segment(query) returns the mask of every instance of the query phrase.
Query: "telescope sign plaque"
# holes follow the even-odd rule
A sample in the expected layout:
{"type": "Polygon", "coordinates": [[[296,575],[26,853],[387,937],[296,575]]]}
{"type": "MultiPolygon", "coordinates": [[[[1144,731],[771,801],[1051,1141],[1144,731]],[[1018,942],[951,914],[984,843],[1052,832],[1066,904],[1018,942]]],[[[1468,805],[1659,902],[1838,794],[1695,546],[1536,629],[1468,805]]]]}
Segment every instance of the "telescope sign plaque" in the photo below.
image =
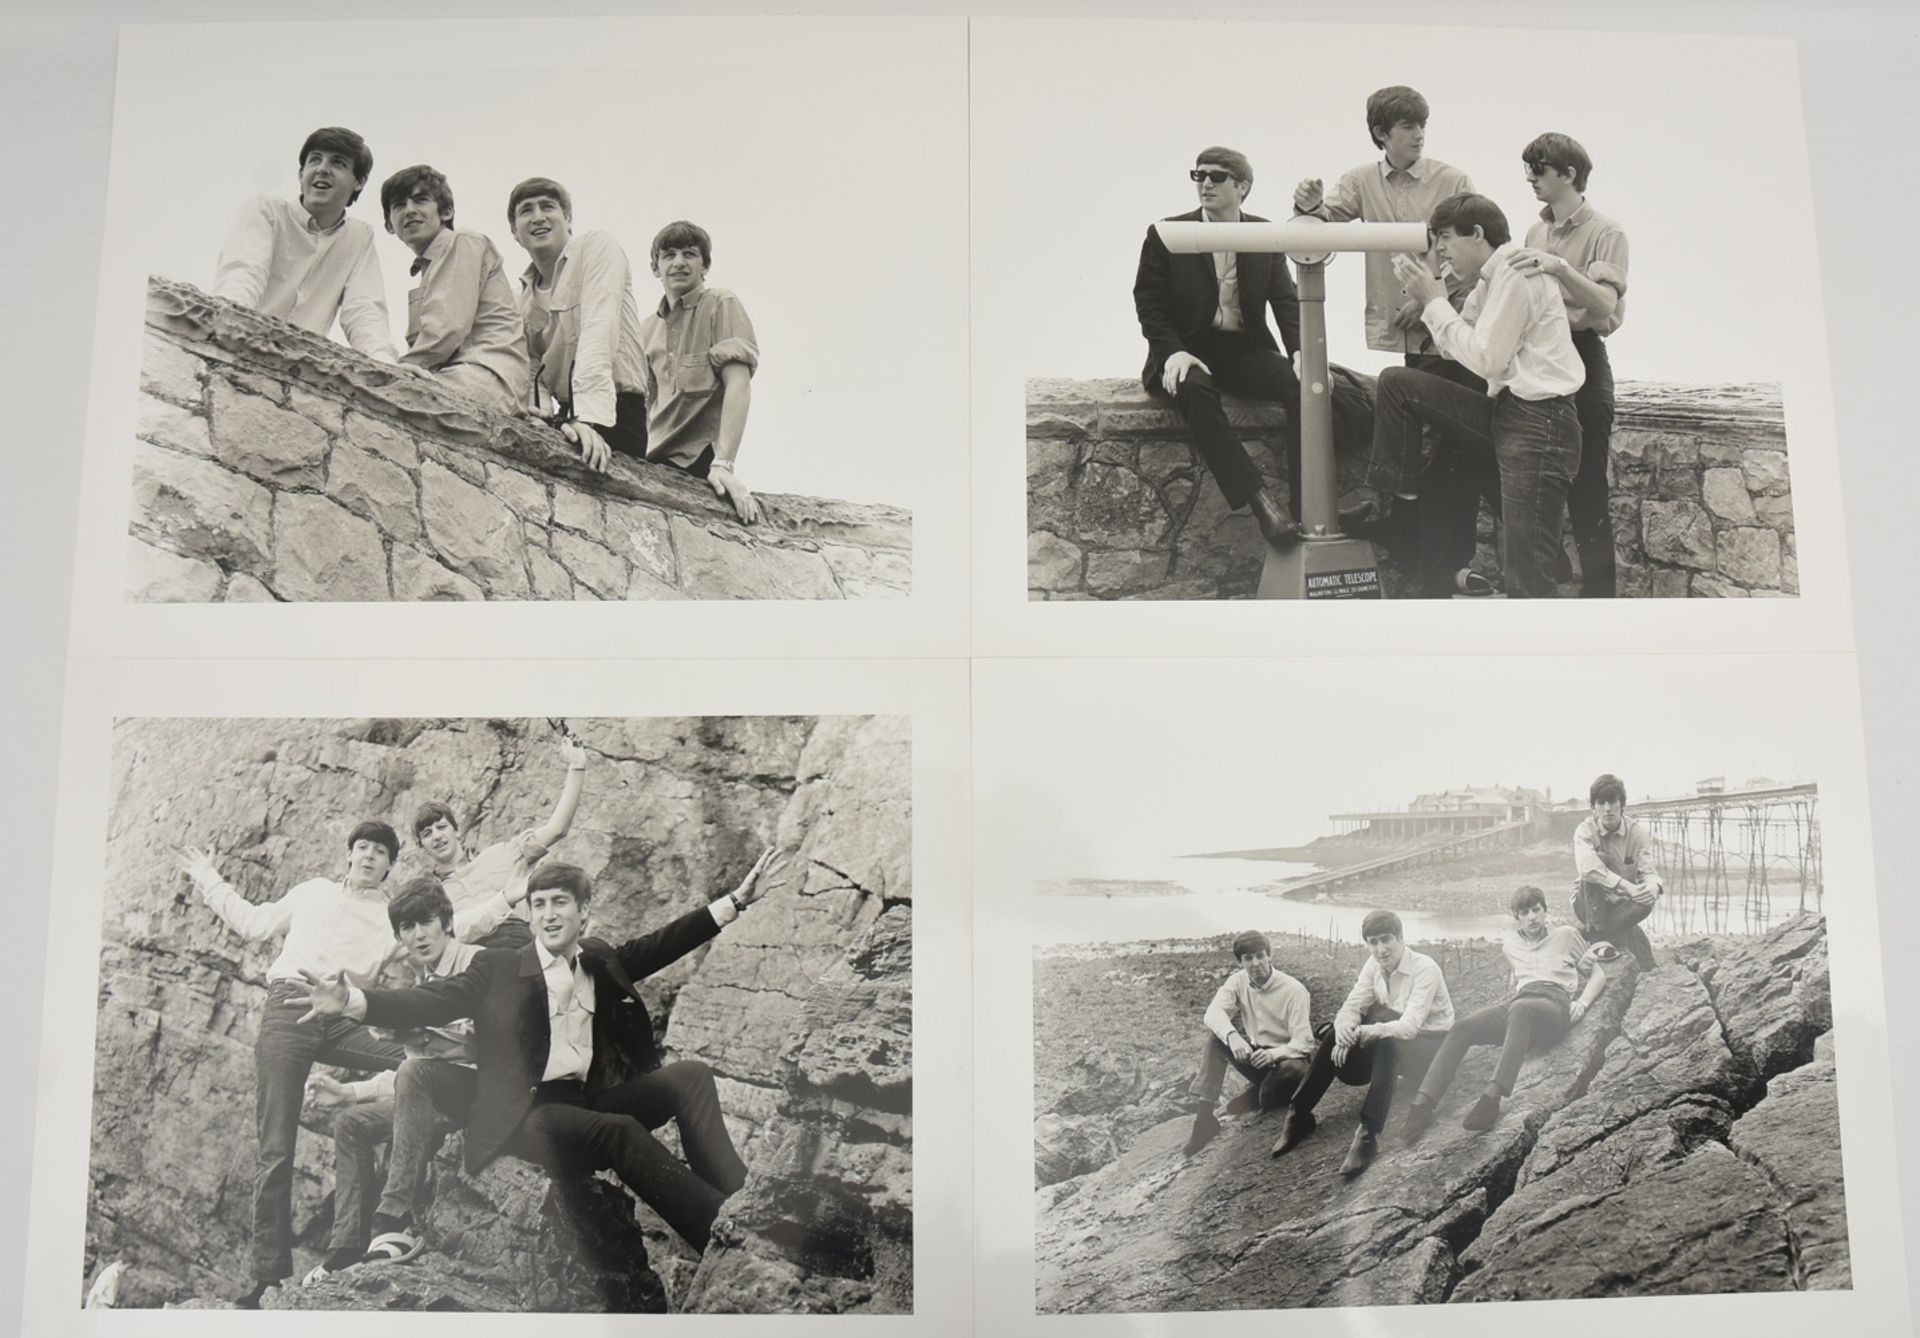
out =
{"type": "Polygon", "coordinates": [[[1382,594],[1378,569],[1372,566],[1362,568],[1306,574],[1306,599],[1378,598],[1382,594]]]}

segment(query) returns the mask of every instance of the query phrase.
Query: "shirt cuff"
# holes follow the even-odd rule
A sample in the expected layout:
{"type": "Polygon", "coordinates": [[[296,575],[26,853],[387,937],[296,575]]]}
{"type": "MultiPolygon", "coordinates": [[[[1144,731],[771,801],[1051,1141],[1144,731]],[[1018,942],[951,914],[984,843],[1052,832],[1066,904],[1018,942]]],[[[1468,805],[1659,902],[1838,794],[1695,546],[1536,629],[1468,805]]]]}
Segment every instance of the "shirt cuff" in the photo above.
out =
{"type": "Polygon", "coordinates": [[[708,909],[718,926],[724,928],[739,917],[740,911],[730,894],[710,903],[708,909]]]}

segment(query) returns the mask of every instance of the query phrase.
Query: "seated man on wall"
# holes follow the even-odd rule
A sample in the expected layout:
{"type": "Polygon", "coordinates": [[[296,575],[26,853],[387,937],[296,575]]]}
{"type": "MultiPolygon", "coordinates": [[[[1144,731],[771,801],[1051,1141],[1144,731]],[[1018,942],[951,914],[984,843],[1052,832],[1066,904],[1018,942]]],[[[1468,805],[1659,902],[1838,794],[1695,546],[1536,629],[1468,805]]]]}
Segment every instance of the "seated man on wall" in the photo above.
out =
{"type": "Polygon", "coordinates": [[[1440,1046],[1407,1114],[1403,1133],[1408,1144],[1418,1141],[1431,1126],[1435,1109],[1469,1047],[1499,1044],[1503,1048],[1495,1075],[1462,1121],[1462,1128],[1479,1133],[1493,1128],[1498,1120],[1501,1101],[1510,1096],[1529,1049],[1557,1043],[1581,1019],[1606,986],[1606,974],[1578,929],[1564,924],[1549,929],[1546,896],[1537,886],[1522,886],[1509,902],[1516,924],[1502,942],[1512,975],[1513,993],[1506,1001],[1477,1011],[1459,1020],[1440,1046]],[[1590,969],[1585,987],[1579,987],[1582,968],[1590,969]]]}
{"type": "Polygon", "coordinates": [[[661,1064],[650,1019],[634,985],[710,940],[762,895],[786,883],[788,860],[769,849],[732,893],[618,947],[584,937],[593,887],[589,874],[574,865],[548,863],[530,881],[529,900],[536,941],[517,951],[483,950],[462,974],[404,990],[362,989],[346,980],[308,973],[308,1017],[333,1022],[343,1018],[391,1028],[438,1026],[472,1017],[479,1078],[464,1142],[467,1169],[475,1173],[502,1153],[519,1156],[565,1176],[583,1176],[609,1168],[698,1252],[705,1249],[720,1205],[743,1184],[746,1172],[723,1122],[712,1071],[694,1059],[661,1064]],[[671,1120],[676,1122],[686,1163],[674,1157],[650,1133],[671,1120]]]}
{"type": "Polygon", "coordinates": [[[459,938],[487,947],[517,949],[532,941],[525,910],[529,872],[568,832],[579,804],[587,762],[586,750],[570,736],[562,735],[559,748],[568,773],[560,796],[547,823],[486,847],[476,855],[469,855],[452,808],[438,800],[420,806],[413,819],[414,838],[434,863],[433,876],[443,886],[460,921],[459,938]]]}
{"type": "Polygon", "coordinates": [[[1196,1119],[1184,1151],[1191,1156],[1217,1135],[1221,1127],[1215,1109],[1223,1086],[1226,1067],[1230,1063],[1252,1086],[1229,1107],[1229,1112],[1272,1109],[1286,1102],[1306,1075],[1313,1044],[1309,992],[1301,982],[1273,967],[1270,940],[1257,930],[1240,934],[1231,946],[1239,966],[1218,989],[1202,1018],[1207,1031],[1200,1069],[1188,1092],[1196,1119]]]}
{"type": "Polygon", "coordinates": [[[627,255],[610,233],[596,231],[573,232],[571,196],[559,182],[535,176],[517,184],[509,194],[508,225],[531,260],[520,282],[519,308],[526,327],[535,373],[533,416],[554,425],[577,447],[587,468],[604,472],[613,452],[644,460],[647,442],[645,364],[640,341],[640,323],[627,255]]]}
{"type": "Polygon", "coordinates": [[[734,471],[751,403],[751,379],[759,357],[754,329],[740,300],[729,290],[706,287],[706,277],[713,261],[710,234],[691,222],[668,223],[652,240],[649,262],[665,293],[656,310],[641,321],[640,338],[646,364],[647,458],[703,479],[730,504],[743,523],[753,524],[759,519],[760,506],[734,471]]]}
{"type": "Polygon", "coordinates": [[[1284,1155],[1315,1129],[1314,1108],[1336,1075],[1346,1085],[1368,1087],[1358,1126],[1341,1172],[1352,1177],[1372,1162],[1391,1107],[1397,1079],[1403,1076],[1417,1088],[1454,1023],[1454,1011],[1442,970],[1431,958],[1406,946],[1402,921],[1393,911],[1377,910],[1366,915],[1360,930],[1370,953],[1333,1022],[1320,1026],[1308,1073],[1292,1097],[1281,1136],[1272,1149],[1275,1156],[1284,1155]]]}
{"type": "Polygon", "coordinates": [[[257,1152],[253,1186],[251,1271],[255,1286],[234,1301],[238,1308],[257,1309],[267,1289],[292,1275],[292,1194],[295,1149],[305,1082],[315,1062],[363,1070],[395,1069],[406,1056],[400,1044],[379,1038],[352,1019],[316,1016],[294,1001],[306,993],[305,979],[325,973],[337,979],[372,983],[396,948],[387,914],[388,896],[383,886],[399,848],[398,837],[386,823],[368,820],[355,825],[347,840],[347,868],[342,878],[308,878],[272,902],[251,903],[222,878],[208,851],[182,850],[180,863],[208,907],[235,932],[253,942],[285,934],[281,949],[266,972],[268,992],[255,1039],[257,1152]]]}
{"type": "MultiPolygon", "coordinates": [[[[1300,505],[1299,380],[1289,360],[1300,348],[1298,297],[1284,255],[1258,252],[1172,255],[1151,225],[1142,244],[1133,290],[1137,319],[1150,348],[1142,381],[1149,394],[1174,400],[1187,427],[1189,438],[1218,483],[1230,511],[1249,505],[1265,540],[1283,548],[1301,538],[1296,516],[1272,494],[1229,421],[1221,401],[1221,392],[1283,403],[1287,409],[1286,470],[1291,506],[1300,505]],[[1269,306],[1278,325],[1284,355],[1266,323],[1269,306]]],[[[1225,223],[1267,221],[1240,208],[1254,183],[1250,161],[1236,150],[1215,146],[1201,150],[1189,175],[1195,184],[1199,208],[1170,218],[1225,223]]]]}
{"type": "MultiPolygon", "coordinates": [[[[360,1082],[342,1082],[327,1074],[315,1074],[310,1083],[316,1104],[350,1103],[335,1116],[335,1204],[330,1253],[304,1279],[307,1284],[360,1262],[405,1261],[423,1248],[413,1214],[432,1159],[445,1135],[465,1123],[476,1087],[471,1022],[459,1019],[444,1026],[404,1032],[400,1038],[407,1056],[397,1073],[385,1071],[360,1082]],[[375,1159],[378,1146],[391,1142],[384,1186],[369,1221],[370,1196],[377,1183],[375,1159]]],[[[461,943],[452,936],[454,910],[440,882],[431,875],[412,879],[387,906],[393,932],[421,983],[461,974],[483,950],[478,944],[461,943]]]]}
{"type": "Polygon", "coordinates": [[[1572,899],[1572,912],[1590,942],[1609,942],[1632,953],[1641,968],[1651,971],[1656,966],[1653,950],[1641,923],[1649,917],[1665,887],[1651,864],[1652,836],[1643,825],[1625,814],[1626,794],[1622,780],[1610,774],[1602,774],[1590,786],[1591,815],[1576,827],[1573,843],[1576,876],[1572,899]]]}
{"type": "Polygon", "coordinates": [[[530,377],[525,328],[495,246],[483,233],[454,228],[454,199],[446,177],[428,165],[414,165],[393,174],[381,186],[381,202],[387,228],[415,253],[411,271],[419,280],[409,294],[408,349],[400,361],[495,411],[517,413],[528,400],[530,377]]]}
{"type": "Polygon", "coordinates": [[[338,320],[350,346],[367,356],[389,363],[396,361],[372,229],[366,222],[346,219],[346,210],[365,188],[372,169],[372,153],[361,136],[342,127],[325,127],[307,136],[297,160],[300,191],[297,203],[266,194],[251,198],[241,210],[220,253],[212,293],[326,337],[338,320]]]}

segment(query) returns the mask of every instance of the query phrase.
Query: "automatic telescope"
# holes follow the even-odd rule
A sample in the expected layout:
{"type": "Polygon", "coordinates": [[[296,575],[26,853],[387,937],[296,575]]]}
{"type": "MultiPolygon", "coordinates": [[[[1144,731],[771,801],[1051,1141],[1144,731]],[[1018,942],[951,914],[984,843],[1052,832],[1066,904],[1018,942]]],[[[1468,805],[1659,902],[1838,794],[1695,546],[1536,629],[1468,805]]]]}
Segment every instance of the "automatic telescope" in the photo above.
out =
{"type": "Polygon", "coordinates": [[[1327,222],[1307,214],[1282,222],[1208,222],[1196,220],[1165,220],[1153,224],[1169,253],[1286,253],[1298,269],[1302,351],[1300,411],[1302,498],[1292,500],[1305,537],[1286,552],[1269,548],[1258,590],[1259,598],[1331,598],[1380,597],[1377,558],[1370,543],[1342,535],[1338,523],[1332,406],[1325,324],[1325,264],[1338,252],[1398,252],[1424,254],[1429,246],[1429,232],[1423,223],[1327,222]]]}

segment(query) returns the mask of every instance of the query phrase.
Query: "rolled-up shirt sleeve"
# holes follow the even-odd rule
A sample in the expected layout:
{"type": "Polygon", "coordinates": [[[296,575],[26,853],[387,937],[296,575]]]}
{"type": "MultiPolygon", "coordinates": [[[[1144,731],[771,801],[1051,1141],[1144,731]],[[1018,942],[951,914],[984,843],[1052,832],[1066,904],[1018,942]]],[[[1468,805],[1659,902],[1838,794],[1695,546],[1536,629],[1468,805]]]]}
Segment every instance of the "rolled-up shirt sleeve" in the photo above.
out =
{"type": "Polygon", "coordinates": [[[1587,277],[1598,283],[1606,283],[1624,296],[1627,286],[1629,250],[1627,235],[1623,229],[1611,228],[1597,240],[1592,257],[1584,270],[1587,277]]]}
{"type": "Polygon", "coordinates": [[[730,293],[717,295],[712,318],[712,342],[708,352],[708,361],[716,369],[730,363],[742,363],[751,371],[757,368],[758,360],[757,338],[751,321],[739,300],[730,293]]]}

